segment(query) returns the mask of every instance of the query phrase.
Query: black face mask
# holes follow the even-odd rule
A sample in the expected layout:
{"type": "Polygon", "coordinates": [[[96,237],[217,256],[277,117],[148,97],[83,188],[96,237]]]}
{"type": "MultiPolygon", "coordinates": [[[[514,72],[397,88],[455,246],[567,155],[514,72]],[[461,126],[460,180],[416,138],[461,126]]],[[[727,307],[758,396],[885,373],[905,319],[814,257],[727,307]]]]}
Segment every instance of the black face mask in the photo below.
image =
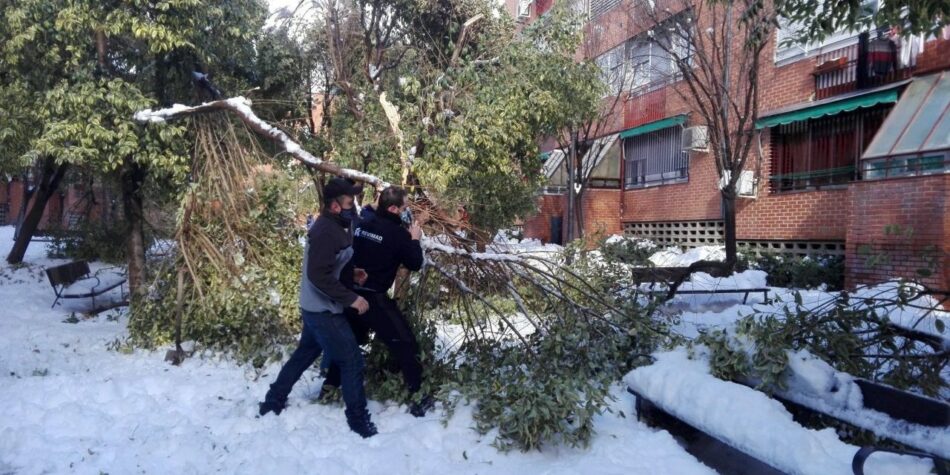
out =
{"type": "Polygon", "coordinates": [[[340,217],[346,221],[351,221],[355,220],[357,216],[356,212],[354,208],[347,209],[343,209],[340,213],[340,217]]]}

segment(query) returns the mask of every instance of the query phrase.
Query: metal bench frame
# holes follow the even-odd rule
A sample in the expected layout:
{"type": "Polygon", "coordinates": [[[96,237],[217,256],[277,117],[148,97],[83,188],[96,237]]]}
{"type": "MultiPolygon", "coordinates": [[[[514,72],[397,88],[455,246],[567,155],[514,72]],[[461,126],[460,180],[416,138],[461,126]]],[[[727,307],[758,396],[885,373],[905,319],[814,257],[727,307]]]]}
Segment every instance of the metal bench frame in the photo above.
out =
{"type": "Polygon", "coordinates": [[[51,308],[55,307],[61,299],[91,298],[95,309],[95,297],[113,289],[124,286],[128,279],[122,279],[109,285],[100,288],[101,282],[99,274],[107,270],[114,269],[119,267],[109,267],[101,269],[93,274],[86,261],[76,261],[65,264],[47,268],[46,274],[56,296],[51,308]],[[77,282],[96,279],[97,284],[91,288],[89,292],[79,293],[69,293],[68,287],[77,282]]]}
{"type": "MultiPolygon", "coordinates": [[[[652,290],[656,283],[664,283],[668,285],[671,282],[677,280],[687,273],[687,267],[646,267],[632,269],[632,276],[637,286],[643,283],[651,283],[649,294],[654,295],[668,294],[668,291],[652,290]]],[[[724,289],[702,290],[677,290],[676,295],[699,294],[727,294],[731,293],[744,294],[742,303],[746,304],[750,293],[762,293],[765,303],[769,303],[768,292],[772,289],[766,288],[745,288],[741,289],[724,289]]]]}

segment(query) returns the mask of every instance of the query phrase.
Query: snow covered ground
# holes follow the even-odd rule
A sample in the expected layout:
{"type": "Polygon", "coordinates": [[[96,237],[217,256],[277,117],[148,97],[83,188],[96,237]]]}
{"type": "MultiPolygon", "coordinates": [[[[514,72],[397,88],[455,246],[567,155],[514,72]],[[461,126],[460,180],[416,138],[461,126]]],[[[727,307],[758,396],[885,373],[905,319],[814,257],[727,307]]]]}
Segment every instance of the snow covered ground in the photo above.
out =
{"type": "MultiPolygon", "coordinates": [[[[46,473],[312,473],[373,474],[377,473],[544,474],[675,474],[714,473],[681,448],[667,432],[650,428],[634,420],[633,399],[619,383],[614,389],[613,411],[596,418],[596,433],[589,450],[551,447],[540,453],[500,453],[489,445],[495,435],[480,436],[472,430],[472,407],[461,407],[445,426],[437,413],[418,420],[407,414],[405,407],[371,401],[370,408],[381,434],[365,441],[346,429],[342,408],[309,403],[322,383],[315,370],[307,373],[291,394],[290,407],[280,416],[257,417],[257,405],[280,366],[273,365],[259,372],[216,355],[188,359],[179,368],[163,362],[164,351],[116,351],[114,345],[126,336],[124,311],[110,311],[90,319],[72,316],[84,309],[84,302],[68,301],[52,310],[53,295],[42,268],[66,261],[45,258],[45,245],[36,242],[29,248],[25,267],[12,268],[0,260],[0,475],[46,473]]],[[[668,364],[642,369],[667,376],[642,382],[692,408],[713,428],[716,421],[734,421],[735,408],[714,409],[716,403],[744,402],[760,409],[760,427],[787,426],[775,444],[805,443],[778,461],[791,467],[801,462],[798,473],[849,473],[844,460],[853,449],[835,438],[832,431],[806,431],[787,418],[776,404],[760,393],[711,377],[702,362],[666,358],[668,364]],[[676,385],[698,384],[716,390],[670,389],[676,385]],[[700,392],[709,398],[697,404],[700,392]]],[[[679,332],[694,337],[702,327],[728,326],[754,309],[777,311],[794,300],[791,290],[774,289],[779,302],[766,304],[751,295],[749,305],[740,305],[742,295],[676,297],[680,315],[679,332]]],[[[697,274],[683,288],[764,287],[765,274],[751,270],[724,280],[697,274]]],[[[529,256],[551,256],[561,248],[532,241],[520,242],[497,242],[489,252],[529,256]]],[[[681,265],[716,254],[713,248],[688,253],[660,249],[654,259],[681,265]]],[[[884,473],[911,473],[927,466],[914,461],[886,465],[884,473]]],[[[5,256],[12,244],[12,227],[0,227],[0,255],[5,256]]],[[[833,297],[829,292],[805,291],[801,297],[806,306],[833,297]]],[[[894,318],[908,325],[916,315],[896,312],[894,318]]],[[[894,284],[869,291],[896,292],[894,284]]],[[[443,339],[452,339],[452,328],[445,328],[443,339]]],[[[740,437],[765,437],[739,433],[740,437]]],[[[932,318],[948,318],[945,312],[932,318]]]]}
{"type": "MultiPolygon", "coordinates": [[[[279,367],[271,366],[261,374],[222,358],[191,358],[178,368],[163,362],[163,352],[134,351],[130,354],[110,350],[111,343],[124,337],[126,318],[122,312],[109,312],[73,323],[63,322],[83,306],[73,301],[51,310],[53,295],[42,268],[64,261],[46,259],[44,245],[35,243],[29,248],[26,267],[14,269],[0,261],[0,474],[76,473],[80,474],[191,473],[261,474],[304,473],[361,474],[389,473],[520,474],[678,474],[713,473],[682,449],[667,432],[653,430],[634,420],[632,397],[616,387],[615,414],[605,414],[596,419],[596,434],[589,449],[551,448],[542,453],[499,453],[490,445],[492,434],[480,438],[472,429],[471,409],[463,407],[444,427],[438,414],[415,420],[403,407],[372,402],[370,407],[381,434],[365,441],[346,429],[342,408],[308,403],[321,384],[315,372],[308,373],[291,394],[290,407],[280,416],[256,417],[258,404],[279,367]]],[[[0,255],[5,256],[12,244],[12,227],[0,227],[0,255]]]]}

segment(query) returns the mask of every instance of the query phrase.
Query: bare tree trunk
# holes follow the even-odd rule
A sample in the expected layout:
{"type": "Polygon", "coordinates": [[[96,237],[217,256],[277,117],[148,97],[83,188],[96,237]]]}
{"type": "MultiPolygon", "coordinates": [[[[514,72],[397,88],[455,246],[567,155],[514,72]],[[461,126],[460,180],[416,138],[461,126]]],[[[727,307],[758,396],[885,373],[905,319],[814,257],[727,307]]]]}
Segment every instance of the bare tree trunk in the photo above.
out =
{"type": "Polygon", "coordinates": [[[22,262],[29,244],[33,237],[38,227],[49,200],[58,187],[68,168],[68,162],[57,166],[53,157],[44,157],[43,162],[43,170],[38,188],[33,195],[32,205],[21,224],[13,247],[7,257],[7,262],[11,264],[17,264],[22,262]]]}
{"type": "Polygon", "coordinates": [[[727,189],[722,191],[722,204],[724,223],[724,234],[726,254],[726,264],[733,269],[737,261],[737,249],[735,193],[729,193],[727,189]]]}
{"type": "Polygon", "coordinates": [[[573,210],[574,208],[576,230],[575,237],[578,238],[583,238],[585,234],[585,225],[584,227],[585,220],[583,202],[583,196],[586,192],[586,186],[582,186],[580,192],[576,192],[574,199],[574,203],[573,210]]]}
{"type": "Polygon", "coordinates": [[[127,250],[129,288],[130,292],[130,302],[135,302],[136,298],[144,295],[146,285],[145,260],[144,211],[141,187],[147,171],[140,165],[132,161],[131,157],[127,157],[121,178],[124,214],[128,227],[127,250]]]}

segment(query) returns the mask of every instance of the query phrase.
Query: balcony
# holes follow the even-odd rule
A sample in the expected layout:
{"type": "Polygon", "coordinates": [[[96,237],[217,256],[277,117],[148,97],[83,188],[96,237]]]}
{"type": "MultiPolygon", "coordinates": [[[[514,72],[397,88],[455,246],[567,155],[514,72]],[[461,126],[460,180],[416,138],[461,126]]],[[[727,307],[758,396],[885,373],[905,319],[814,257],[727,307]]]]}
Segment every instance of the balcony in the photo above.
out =
{"type": "Polygon", "coordinates": [[[910,48],[909,44],[901,44],[885,38],[869,39],[869,33],[861,33],[858,43],[817,55],[816,67],[813,73],[815,86],[815,99],[819,100],[842,94],[889,84],[910,78],[916,65],[916,54],[907,54],[907,63],[901,61],[901,47],[910,48]]]}

